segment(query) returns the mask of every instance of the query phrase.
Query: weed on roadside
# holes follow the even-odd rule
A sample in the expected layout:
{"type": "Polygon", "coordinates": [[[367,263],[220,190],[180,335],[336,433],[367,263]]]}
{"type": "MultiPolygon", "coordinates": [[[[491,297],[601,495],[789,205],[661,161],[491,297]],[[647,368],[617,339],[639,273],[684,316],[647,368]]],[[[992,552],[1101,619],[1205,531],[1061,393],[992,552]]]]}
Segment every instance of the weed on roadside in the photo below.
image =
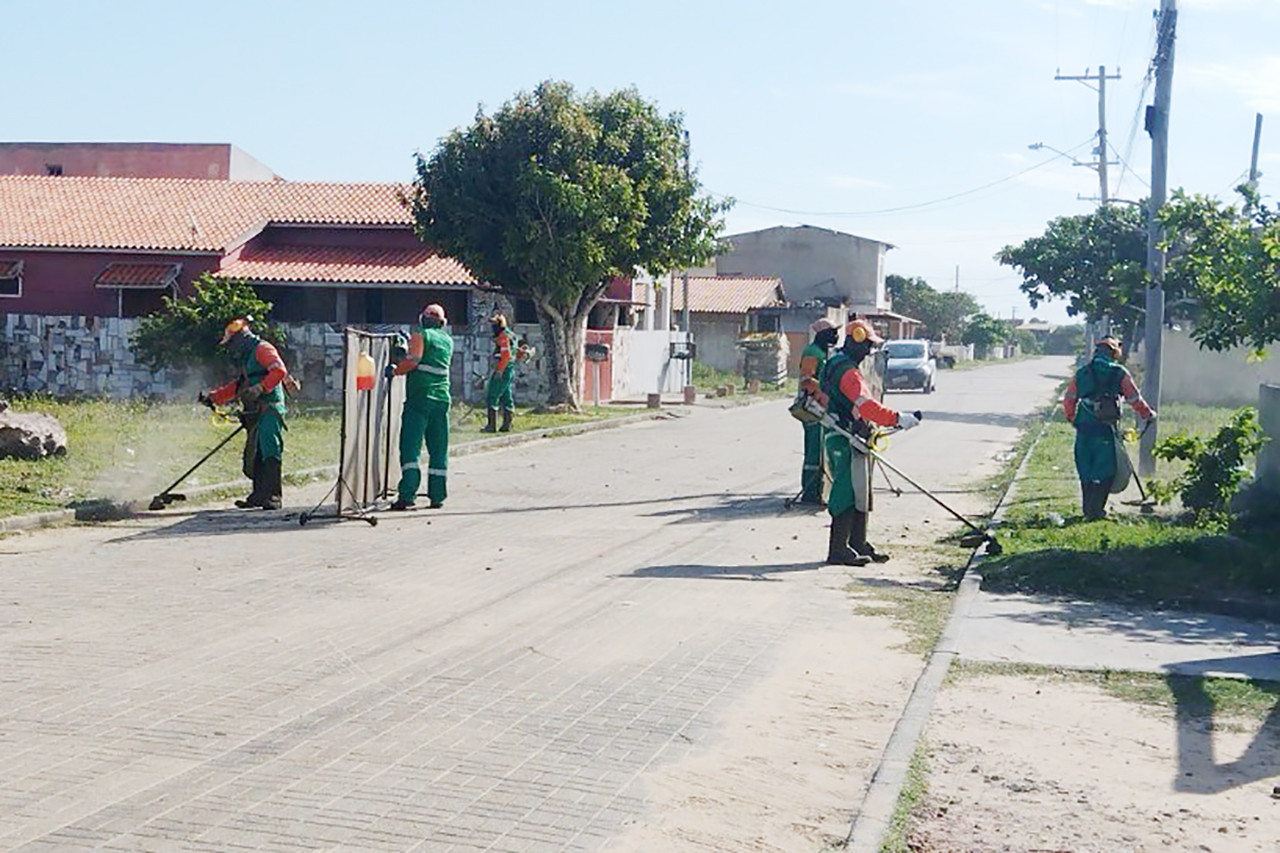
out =
{"type": "Polygon", "coordinates": [[[923,808],[928,794],[929,766],[928,760],[930,753],[928,746],[922,738],[917,744],[909,763],[903,786],[900,792],[884,838],[881,844],[880,853],[911,853],[915,849],[910,841],[911,828],[916,816],[923,808]]]}

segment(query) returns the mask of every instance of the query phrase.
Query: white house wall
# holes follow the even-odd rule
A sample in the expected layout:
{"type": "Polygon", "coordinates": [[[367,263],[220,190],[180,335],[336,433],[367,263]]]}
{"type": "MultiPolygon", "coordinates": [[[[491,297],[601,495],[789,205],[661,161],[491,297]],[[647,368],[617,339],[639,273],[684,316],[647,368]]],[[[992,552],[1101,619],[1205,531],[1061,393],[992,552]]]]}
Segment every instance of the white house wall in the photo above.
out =
{"type": "Polygon", "coordinates": [[[614,399],[637,399],[652,393],[679,393],[690,380],[690,363],[687,359],[671,359],[671,343],[676,342],[683,343],[688,337],[681,331],[646,331],[620,327],[613,332],[612,391],[614,399]]]}
{"type": "Polygon", "coordinates": [[[1186,331],[1167,331],[1164,339],[1162,359],[1163,363],[1161,387],[1162,402],[1179,402],[1206,405],[1257,405],[1260,384],[1280,384],[1280,346],[1267,347],[1265,359],[1251,364],[1246,350],[1238,349],[1220,353],[1201,349],[1186,331]]]}

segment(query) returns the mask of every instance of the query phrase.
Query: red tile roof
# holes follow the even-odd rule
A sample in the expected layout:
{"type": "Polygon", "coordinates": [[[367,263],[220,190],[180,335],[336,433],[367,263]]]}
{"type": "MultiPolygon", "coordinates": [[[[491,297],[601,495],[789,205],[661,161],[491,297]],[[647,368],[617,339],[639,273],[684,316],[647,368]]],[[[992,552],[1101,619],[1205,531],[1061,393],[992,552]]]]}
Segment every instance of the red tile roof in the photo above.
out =
{"type": "MultiPolygon", "coordinates": [[[[785,295],[781,279],[776,277],[738,277],[734,276],[696,277],[691,276],[688,280],[689,286],[689,308],[691,312],[737,314],[744,314],[752,309],[785,305],[785,295]]],[[[681,285],[677,279],[674,296],[674,304],[679,308],[683,308],[681,285]]]]}
{"type": "Polygon", "coordinates": [[[95,285],[99,287],[159,289],[175,285],[181,270],[181,265],[174,263],[110,263],[95,277],[95,285]]]}
{"type": "Polygon", "coordinates": [[[268,223],[385,226],[408,226],[412,220],[398,197],[404,188],[398,184],[275,182],[240,182],[216,180],[22,176],[0,176],[0,246],[155,250],[221,253],[237,247],[268,223]]]}
{"type": "Polygon", "coordinates": [[[461,263],[423,247],[390,249],[351,247],[268,246],[259,249],[247,248],[240,256],[225,259],[216,274],[221,277],[238,278],[254,282],[293,282],[422,284],[472,286],[476,281],[461,263]]]}

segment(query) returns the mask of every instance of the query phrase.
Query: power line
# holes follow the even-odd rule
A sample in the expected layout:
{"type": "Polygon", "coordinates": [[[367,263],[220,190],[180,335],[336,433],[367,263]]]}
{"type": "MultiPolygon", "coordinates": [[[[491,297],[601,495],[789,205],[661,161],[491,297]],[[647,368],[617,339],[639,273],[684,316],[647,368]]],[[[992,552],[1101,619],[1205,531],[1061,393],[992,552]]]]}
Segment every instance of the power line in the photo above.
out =
{"type": "MultiPolygon", "coordinates": [[[[1150,183],[1134,170],[1125,157],[1121,156],[1118,150],[1113,146],[1109,146],[1123,167],[1137,180],[1145,186],[1150,188],[1150,183]]],[[[1119,184],[1116,185],[1118,190],[1119,184]]]]}
{"type": "MultiPolygon", "coordinates": [[[[847,217],[881,215],[925,208],[971,195],[1015,179],[1052,163],[1058,158],[1056,156],[1031,166],[1018,172],[971,189],[929,201],[889,208],[859,211],[822,211],[790,209],[758,204],[735,198],[736,202],[748,207],[793,215],[847,217]]],[[[1068,154],[1075,151],[1095,140],[1091,134],[1090,138],[1068,150],[1068,154]]],[[[727,195],[711,191],[711,195],[723,198],[731,198],[727,195]]]]}

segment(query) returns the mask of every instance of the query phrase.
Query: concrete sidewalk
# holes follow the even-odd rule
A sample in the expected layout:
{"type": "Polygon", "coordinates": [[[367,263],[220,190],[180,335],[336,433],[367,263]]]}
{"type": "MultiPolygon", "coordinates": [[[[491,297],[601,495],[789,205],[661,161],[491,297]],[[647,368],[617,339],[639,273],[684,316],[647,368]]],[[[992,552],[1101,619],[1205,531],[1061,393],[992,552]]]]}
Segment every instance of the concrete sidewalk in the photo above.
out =
{"type": "Polygon", "coordinates": [[[1118,605],[979,591],[959,629],[957,648],[961,659],[1005,663],[1019,663],[1092,670],[1119,670],[1280,681],[1280,626],[1217,615],[1135,609],[1118,605]]]}

